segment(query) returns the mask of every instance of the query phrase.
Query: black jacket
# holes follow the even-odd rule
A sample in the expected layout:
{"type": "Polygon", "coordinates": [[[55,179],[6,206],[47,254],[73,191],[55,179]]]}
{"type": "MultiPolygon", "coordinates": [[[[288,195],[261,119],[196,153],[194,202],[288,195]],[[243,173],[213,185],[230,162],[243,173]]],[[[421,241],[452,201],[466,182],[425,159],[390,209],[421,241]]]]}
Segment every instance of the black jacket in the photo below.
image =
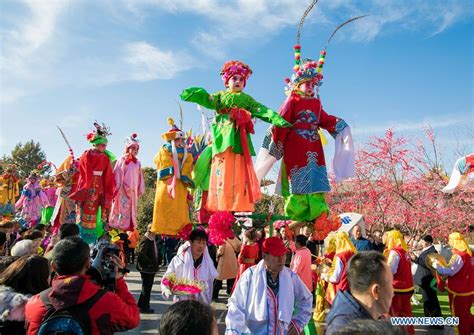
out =
{"type": "Polygon", "coordinates": [[[158,257],[158,247],[154,239],[153,241],[144,236],[143,236],[139,243],[138,247],[137,260],[137,270],[140,272],[150,273],[154,273],[158,272],[159,268],[158,257]]]}
{"type": "Polygon", "coordinates": [[[431,270],[427,267],[425,262],[428,255],[432,253],[438,253],[433,245],[431,247],[421,253],[413,262],[417,264],[418,266],[416,271],[414,275],[414,283],[419,286],[420,286],[424,283],[430,283],[433,278],[433,276],[431,270]]]}

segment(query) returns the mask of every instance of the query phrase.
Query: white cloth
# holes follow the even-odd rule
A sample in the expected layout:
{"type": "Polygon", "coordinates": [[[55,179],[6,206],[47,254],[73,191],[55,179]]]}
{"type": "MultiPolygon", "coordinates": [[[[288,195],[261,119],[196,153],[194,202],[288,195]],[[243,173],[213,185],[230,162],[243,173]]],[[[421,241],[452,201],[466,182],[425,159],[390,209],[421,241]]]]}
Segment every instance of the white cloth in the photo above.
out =
{"type": "Polygon", "coordinates": [[[265,148],[260,148],[260,149],[256,159],[255,168],[256,175],[259,182],[260,183],[265,177],[271,169],[273,165],[277,162],[277,160],[274,156],[270,155],[269,150],[265,148]]]}
{"type": "Polygon", "coordinates": [[[285,266],[279,275],[279,288],[277,297],[275,299],[272,292],[267,287],[267,282],[266,267],[263,260],[257,265],[246,270],[238,282],[236,288],[229,301],[229,307],[226,319],[226,334],[267,334],[276,332],[279,334],[287,334],[288,327],[292,322],[300,331],[308,323],[311,316],[312,306],[312,294],[298,276],[285,266]],[[276,309],[276,313],[269,313],[269,310],[276,309]]]}
{"type": "Polygon", "coordinates": [[[388,262],[387,262],[390,268],[393,275],[395,275],[398,270],[398,267],[400,260],[399,254],[396,251],[392,250],[389,253],[388,258],[388,262]]]}
{"type": "Polygon", "coordinates": [[[335,176],[335,181],[340,182],[348,178],[355,177],[355,155],[354,148],[351,131],[349,126],[347,126],[336,136],[335,141],[335,151],[333,161],[333,169],[335,176]]]}
{"type": "Polygon", "coordinates": [[[329,282],[337,284],[340,280],[342,276],[344,267],[344,265],[341,259],[337,256],[335,256],[333,260],[334,263],[335,261],[335,268],[332,274],[328,279],[329,282]]]}
{"type": "Polygon", "coordinates": [[[460,184],[462,177],[462,175],[458,167],[458,162],[463,158],[460,158],[455,162],[450,178],[448,185],[443,188],[442,191],[444,193],[453,193],[458,185],[460,184]]]}
{"type": "MultiPolygon", "coordinates": [[[[212,300],[213,282],[215,278],[218,274],[210,257],[207,247],[205,248],[202,262],[195,270],[194,265],[194,261],[192,255],[190,242],[188,241],[179,248],[176,256],[171,261],[164,275],[166,276],[174,272],[177,278],[184,278],[192,280],[202,280],[207,286],[207,290],[195,295],[179,296],[174,300],[184,300],[193,299],[198,300],[207,304],[210,304],[212,300]]],[[[169,294],[169,289],[161,282],[161,289],[164,297],[169,294]]]]}

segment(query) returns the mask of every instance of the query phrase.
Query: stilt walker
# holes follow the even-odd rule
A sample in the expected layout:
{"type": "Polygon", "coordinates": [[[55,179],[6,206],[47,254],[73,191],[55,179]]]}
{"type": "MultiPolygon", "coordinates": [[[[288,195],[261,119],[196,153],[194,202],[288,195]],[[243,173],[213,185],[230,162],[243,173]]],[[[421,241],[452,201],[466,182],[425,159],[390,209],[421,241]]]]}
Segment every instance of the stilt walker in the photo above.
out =
{"type": "Polygon", "coordinates": [[[112,201],[115,185],[111,162],[115,161],[115,157],[111,152],[106,149],[108,141],[107,136],[111,135],[108,128],[103,124],[94,123],[95,130],[88,134],[86,138],[93,147],[93,149],[86,150],[79,159],[78,183],[72,187],[70,198],[76,201],[76,222],[80,225],[81,236],[87,243],[92,244],[103,234],[103,222],[107,223],[112,201]]]}

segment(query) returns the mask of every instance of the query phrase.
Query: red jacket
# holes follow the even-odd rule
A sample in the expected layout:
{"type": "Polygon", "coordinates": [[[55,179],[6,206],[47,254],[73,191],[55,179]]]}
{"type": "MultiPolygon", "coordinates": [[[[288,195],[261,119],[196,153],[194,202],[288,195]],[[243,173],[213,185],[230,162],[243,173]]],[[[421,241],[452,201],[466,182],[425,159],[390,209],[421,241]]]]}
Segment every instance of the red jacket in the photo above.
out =
{"type": "Polygon", "coordinates": [[[411,271],[411,261],[409,256],[407,252],[401,247],[396,247],[390,250],[395,251],[398,255],[400,260],[399,260],[397,272],[393,275],[393,285],[394,291],[400,293],[409,292],[414,290],[413,277],[411,271]]]}
{"type": "Polygon", "coordinates": [[[452,252],[462,258],[463,264],[462,268],[453,276],[449,277],[447,280],[447,287],[449,292],[456,294],[469,295],[474,294],[474,264],[470,255],[466,252],[453,249],[452,252]]]}
{"type": "MultiPolygon", "coordinates": [[[[89,317],[91,321],[92,334],[111,334],[118,331],[123,331],[137,327],[140,321],[139,311],[134,298],[128,290],[125,280],[122,278],[116,281],[116,292],[107,292],[93,305],[89,311],[89,317]]],[[[92,282],[88,276],[82,275],[80,276],[60,276],[55,279],[52,284],[52,289],[49,295],[49,300],[53,306],[62,308],[75,305],[84,302],[95,294],[101,287],[92,282]]],[[[25,323],[28,335],[33,335],[37,334],[44,316],[47,310],[39,294],[32,297],[25,307],[25,323]]]]}

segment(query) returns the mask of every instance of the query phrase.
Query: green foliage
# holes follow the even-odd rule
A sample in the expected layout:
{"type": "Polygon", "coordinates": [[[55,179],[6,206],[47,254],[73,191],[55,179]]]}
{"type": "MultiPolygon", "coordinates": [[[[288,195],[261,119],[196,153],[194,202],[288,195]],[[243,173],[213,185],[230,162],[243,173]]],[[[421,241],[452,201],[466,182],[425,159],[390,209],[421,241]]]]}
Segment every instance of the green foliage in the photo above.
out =
{"type": "Polygon", "coordinates": [[[146,231],[147,225],[152,223],[153,219],[154,200],[155,194],[155,187],[147,187],[145,193],[139,199],[138,203],[137,224],[138,231],[142,236],[146,231]]]}
{"type": "MultiPolygon", "coordinates": [[[[276,195],[270,195],[263,193],[261,199],[255,203],[255,209],[254,214],[262,214],[269,213],[270,207],[273,207],[273,215],[284,215],[284,200],[282,196],[276,195]]],[[[266,220],[260,219],[253,219],[254,227],[255,225],[259,226],[264,225],[266,220]]]]}
{"type": "MultiPolygon", "coordinates": [[[[11,163],[16,164],[17,168],[17,172],[20,177],[24,178],[28,176],[32,170],[36,169],[38,165],[46,159],[46,154],[42,149],[40,143],[30,140],[24,144],[20,142],[21,143],[16,144],[14,148],[11,153],[11,157],[5,157],[7,163],[11,163]]],[[[45,172],[49,172],[49,166],[45,172]]]]}
{"type": "Polygon", "coordinates": [[[157,174],[157,172],[155,168],[149,167],[143,167],[142,170],[144,178],[145,188],[148,189],[152,189],[154,190],[156,186],[157,174]]]}

